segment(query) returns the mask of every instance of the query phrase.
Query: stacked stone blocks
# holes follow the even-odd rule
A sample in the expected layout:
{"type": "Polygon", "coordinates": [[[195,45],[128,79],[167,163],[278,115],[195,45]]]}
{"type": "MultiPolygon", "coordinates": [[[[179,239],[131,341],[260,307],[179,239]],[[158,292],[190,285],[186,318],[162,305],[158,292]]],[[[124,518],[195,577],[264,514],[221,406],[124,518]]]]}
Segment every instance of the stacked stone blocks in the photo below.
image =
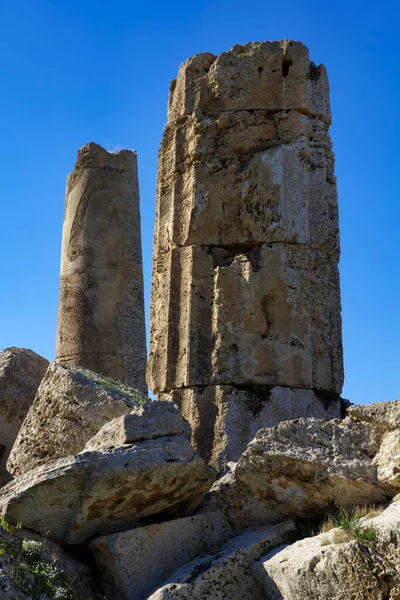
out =
{"type": "Polygon", "coordinates": [[[259,42],[235,47],[217,57],[208,53],[196,55],[181,66],[177,79],[171,84],[168,120],[160,150],[154,244],[151,319],[151,342],[147,383],[160,397],[176,400],[194,428],[193,445],[216,466],[221,467],[229,460],[237,460],[249,440],[255,416],[263,425],[306,415],[331,418],[340,414],[339,396],[343,381],[340,290],[338,269],[339,241],[337,190],[329,128],[331,119],[326,69],[309,61],[308,51],[300,42],[259,42]],[[234,421],[244,430],[243,439],[234,452],[227,452],[227,430],[232,424],[229,406],[236,407],[234,421]],[[263,418],[272,391],[280,407],[280,414],[263,418]]]}

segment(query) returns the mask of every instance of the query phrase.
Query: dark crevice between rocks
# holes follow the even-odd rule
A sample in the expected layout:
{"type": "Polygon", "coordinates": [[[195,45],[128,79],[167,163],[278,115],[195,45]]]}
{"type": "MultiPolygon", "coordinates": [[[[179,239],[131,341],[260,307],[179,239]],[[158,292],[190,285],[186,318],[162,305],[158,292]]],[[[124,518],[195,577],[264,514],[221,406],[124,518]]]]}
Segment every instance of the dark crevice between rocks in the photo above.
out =
{"type": "Polygon", "coordinates": [[[302,246],[314,251],[319,252],[323,255],[338,258],[337,252],[329,252],[326,248],[313,246],[308,243],[300,242],[295,239],[283,239],[285,238],[271,241],[266,241],[258,244],[254,243],[250,243],[225,246],[209,244],[208,245],[198,244],[175,244],[168,249],[164,250],[159,250],[159,255],[168,255],[173,250],[178,250],[190,247],[200,247],[207,253],[213,255],[213,265],[214,269],[220,266],[229,266],[233,261],[236,256],[254,253],[257,262],[261,256],[262,245],[271,248],[278,245],[296,246],[302,246]],[[231,261],[229,257],[233,257],[231,261]]]}

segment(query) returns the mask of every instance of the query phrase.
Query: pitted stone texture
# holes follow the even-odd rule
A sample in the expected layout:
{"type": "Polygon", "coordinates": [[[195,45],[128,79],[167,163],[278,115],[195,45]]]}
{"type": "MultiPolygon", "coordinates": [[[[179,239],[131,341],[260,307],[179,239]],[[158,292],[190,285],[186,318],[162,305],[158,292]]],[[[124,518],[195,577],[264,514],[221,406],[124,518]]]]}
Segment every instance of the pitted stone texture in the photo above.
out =
{"type": "Polygon", "coordinates": [[[30,350],[13,347],[9,347],[0,352],[0,486],[10,481],[11,477],[5,468],[8,457],[22,424],[35,397],[37,390],[49,364],[47,360],[30,350]]]}
{"type": "Polygon", "coordinates": [[[328,421],[312,418],[302,418],[283,422],[276,426],[260,430],[244,452],[238,463],[228,462],[229,471],[215,482],[199,508],[199,513],[220,510],[236,532],[266,522],[275,522],[287,517],[323,516],[334,507],[340,508],[373,503],[384,503],[396,495],[400,486],[399,474],[400,464],[400,444],[399,431],[395,430],[384,434],[371,423],[361,423],[349,418],[328,421]]]}
{"type": "Polygon", "coordinates": [[[8,469],[15,477],[52,460],[82,451],[87,441],[98,432],[105,423],[118,416],[129,413],[144,399],[140,395],[130,396],[120,391],[117,387],[108,384],[105,386],[83,373],[67,366],[56,363],[51,363],[41,384],[16,439],[7,463],[8,469]]]}
{"type": "Polygon", "coordinates": [[[105,424],[94,437],[89,440],[85,446],[85,450],[106,450],[148,439],[156,439],[164,436],[179,435],[183,435],[190,440],[191,434],[191,430],[190,426],[182,417],[176,405],[171,402],[163,401],[156,402],[151,400],[130,413],[113,419],[105,424]]]}
{"type": "Polygon", "coordinates": [[[272,112],[297,109],[307,114],[320,116],[329,122],[330,118],[329,87],[325,67],[321,64],[318,68],[309,58],[308,50],[301,42],[284,40],[280,42],[256,42],[243,45],[235,45],[232,49],[217,56],[207,53],[199,54],[189,59],[181,66],[177,78],[171,85],[168,117],[170,121],[191,113],[196,109],[200,109],[208,114],[217,114],[223,111],[234,110],[267,110],[272,112]]]}
{"type": "Polygon", "coordinates": [[[379,433],[368,425],[355,423],[349,420],[327,422],[316,419],[300,419],[281,423],[276,427],[260,430],[248,447],[238,463],[229,463],[229,471],[221,478],[216,481],[198,509],[199,513],[221,510],[234,530],[239,532],[249,527],[268,522],[273,523],[288,517],[323,517],[335,507],[340,508],[363,504],[384,503],[393,498],[398,490],[398,485],[394,477],[389,477],[379,461],[381,439],[379,433]]]}
{"type": "Polygon", "coordinates": [[[225,471],[229,462],[237,462],[249,443],[260,429],[274,426],[283,421],[306,417],[313,417],[329,420],[341,417],[341,404],[339,398],[327,400],[323,394],[319,395],[311,390],[282,387],[266,387],[256,386],[245,389],[239,389],[232,386],[208,386],[177,389],[159,396],[171,400],[179,406],[182,414],[192,427],[192,446],[206,461],[219,471],[225,471]]]}
{"type": "Polygon", "coordinates": [[[58,362],[83,367],[124,382],[147,394],[145,377],[146,353],[139,198],[136,153],[126,150],[111,154],[93,142],[80,149],[74,170],[68,177],[62,248],[60,294],[56,356],[58,362]]]}
{"type": "Polygon", "coordinates": [[[381,482],[387,483],[395,487],[400,488],[400,429],[388,432],[384,435],[378,453],[373,460],[377,467],[378,477],[381,482]]]}
{"type": "Polygon", "coordinates": [[[332,146],[326,124],[316,118],[311,118],[296,112],[271,114],[261,111],[252,112],[244,111],[223,113],[218,119],[195,114],[182,121],[168,125],[161,144],[157,202],[156,245],[159,253],[184,245],[247,246],[276,242],[301,243],[335,256],[339,255],[338,205],[332,146]]]}
{"type": "Polygon", "coordinates": [[[232,536],[232,531],[218,512],[210,513],[177,519],[95,539],[91,542],[90,547],[102,576],[104,589],[110,598],[122,598],[126,600],[146,600],[153,589],[165,581],[173,572],[198,556],[210,552],[216,552],[226,539],[232,536]]]}
{"type": "Polygon", "coordinates": [[[181,248],[158,256],[153,273],[153,299],[151,329],[151,347],[148,369],[150,387],[156,392],[198,385],[279,385],[331,391],[340,393],[343,381],[343,363],[341,329],[339,275],[336,260],[321,252],[313,250],[304,245],[265,244],[248,252],[197,246],[181,248]]]}
{"type": "Polygon", "coordinates": [[[252,566],[252,571],[268,599],[303,600],[335,600],[343,598],[369,600],[400,597],[400,578],[399,573],[400,559],[399,502],[393,504],[380,515],[371,519],[363,519],[362,527],[373,527],[378,539],[372,544],[357,541],[338,529],[309,538],[303,539],[292,545],[275,549],[252,566]]]}
{"type": "MultiPolygon", "coordinates": [[[[381,438],[376,429],[367,424],[356,423],[348,419],[327,421],[311,418],[287,421],[271,428],[260,430],[250,444],[238,463],[235,474],[238,481],[246,486],[248,495],[260,505],[259,515],[270,516],[275,513],[279,518],[322,514],[330,507],[350,507],[358,504],[383,503],[394,497],[397,491],[393,485],[379,479],[377,467],[373,459],[379,452],[381,438]]],[[[254,514],[256,521],[259,516],[254,514]]]]}
{"type": "Polygon", "coordinates": [[[388,402],[378,402],[367,405],[351,405],[347,410],[348,416],[356,421],[369,423],[380,429],[383,432],[395,430],[400,428],[400,399],[388,402]]]}
{"type": "MultiPolygon", "coordinates": [[[[248,516],[252,511],[248,508],[252,503],[252,499],[247,487],[236,479],[236,469],[237,463],[230,463],[228,471],[221,477],[217,479],[203,499],[197,511],[198,514],[214,512],[221,512],[233,531],[239,533],[252,526],[251,520],[248,516]]],[[[276,517],[271,520],[267,519],[263,522],[276,522],[276,517]]],[[[256,501],[254,506],[258,507],[256,501]]]]}
{"type": "MultiPolygon", "coordinates": [[[[209,386],[228,386],[245,389],[278,386],[323,391],[333,396],[342,393],[343,367],[340,294],[338,262],[340,252],[337,193],[332,146],[329,134],[330,116],[328,83],[325,68],[310,62],[307,49],[300,42],[277,42],[258,42],[237,46],[217,57],[209,53],[197,55],[184,63],[170,89],[168,121],[161,146],[158,172],[150,324],[150,351],[146,377],[150,388],[162,399],[183,388],[207,387],[208,404],[204,403],[205,422],[197,428],[218,436],[213,427],[218,414],[209,386]]],[[[220,439],[209,439],[207,453],[218,468],[230,461],[217,449],[220,439]]],[[[229,425],[232,437],[221,442],[237,457],[244,447],[233,449],[240,438],[229,425]]],[[[196,405],[188,408],[191,423],[196,422],[196,405]]]]}
{"type": "Polygon", "coordinates": [[[165,583],[150,596],[148,600],[202,600],[206,599],[215,600],[226,598],[230,600],[263,600],[264,596],[251,572],[250,565],[264,553],[273,547],[282,544],[288,535],[294,531],[294,524],[290,521],[274,526],[265,526],[257,530],[250,530],[228,541],[220,550],[217,555],[207,555],[194,560],[181,569],[176,571],[165,583]]]}
{"type": "Polygon", "coordinates": [[[0,495],[0,514],[10,523],[22,522],[28,528],[40,533],[49,532],[49,537],[72,544],[80,544],[86,542],[94,536],[104,535],[133,527],[142,519],[147,519],[146,524],[153,515],[163,514],[164,518],[172,517],[177,513],[185,515],[195,509],[213,482],[214,474],[194,451],[184,437],[174,435],[123,446],[114,450],[85,452],[43,465],[17,478],[2,489],[0,495]]]}

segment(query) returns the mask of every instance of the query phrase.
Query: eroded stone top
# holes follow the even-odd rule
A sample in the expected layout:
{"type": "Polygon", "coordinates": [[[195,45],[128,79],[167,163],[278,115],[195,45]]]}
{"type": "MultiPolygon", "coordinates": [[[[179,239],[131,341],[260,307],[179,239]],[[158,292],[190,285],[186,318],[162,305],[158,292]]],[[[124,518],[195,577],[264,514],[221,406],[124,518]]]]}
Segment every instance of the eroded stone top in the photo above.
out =
{"type": "Polygon", "coordinates": [[[74,170],[88,169],[93,168],[110,168],[128,170],[137,169],[137,155],[136,151],[125,149],[120,150],[116,152],[109,152],[99,145],[93,142],[90,142],[78,149],[76,164],[75,162],[74,170]]]}
{"type": "Polygon", "coordinates": [[[329,123],[331,119],[328,81],[325,67],[310,61],[307,47],[297,41],[282,40],[271,42],[253,42],[242,45],[235,45],[232,49],[217,56],[209,53],[198,54],[184,62],[181,66],[176,80],[171,82],[168,117],[169,122],[199,109],[211,115],[233,110],[267,110],[271,112],[294,109],[312,116],[317,116],[329,123]]]}

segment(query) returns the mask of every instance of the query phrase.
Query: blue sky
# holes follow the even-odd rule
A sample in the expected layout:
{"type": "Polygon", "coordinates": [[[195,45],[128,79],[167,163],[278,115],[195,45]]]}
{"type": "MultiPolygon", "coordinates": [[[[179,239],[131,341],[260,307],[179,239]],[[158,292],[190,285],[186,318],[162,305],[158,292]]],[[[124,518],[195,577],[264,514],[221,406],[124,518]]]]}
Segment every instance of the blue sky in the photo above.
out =
{"type": "Polygon", "coordinates": [[[0,45],[2,68],[0,103],[1,158],[0,315],[0,349],[12,345],[31,348],[50,359],[54,358],[59,278],[60,246],[66,176],[73,166],[78,147],[91,140],[109,148],[121,146],[138,150],[146,299],[148,309],[158,147],[165,123],[169,81],[175,77],[180,63],[193,54],[204,51],[219,53],[238,43],[288,38],[300,40],[309,47],[312,61],[326,64],[330,81],[333,117],[332,135],[337,164],[342,247],[341,270],[345,364],[345,396],[355,403],[399,398],[400,338],[400,251],[399,145],[400,133],[400,11],[395,0],[378,2],[308,1],[267,2],[256,0],[150,2],[87,0],[2,0],[0,7],[0,45]]]}

